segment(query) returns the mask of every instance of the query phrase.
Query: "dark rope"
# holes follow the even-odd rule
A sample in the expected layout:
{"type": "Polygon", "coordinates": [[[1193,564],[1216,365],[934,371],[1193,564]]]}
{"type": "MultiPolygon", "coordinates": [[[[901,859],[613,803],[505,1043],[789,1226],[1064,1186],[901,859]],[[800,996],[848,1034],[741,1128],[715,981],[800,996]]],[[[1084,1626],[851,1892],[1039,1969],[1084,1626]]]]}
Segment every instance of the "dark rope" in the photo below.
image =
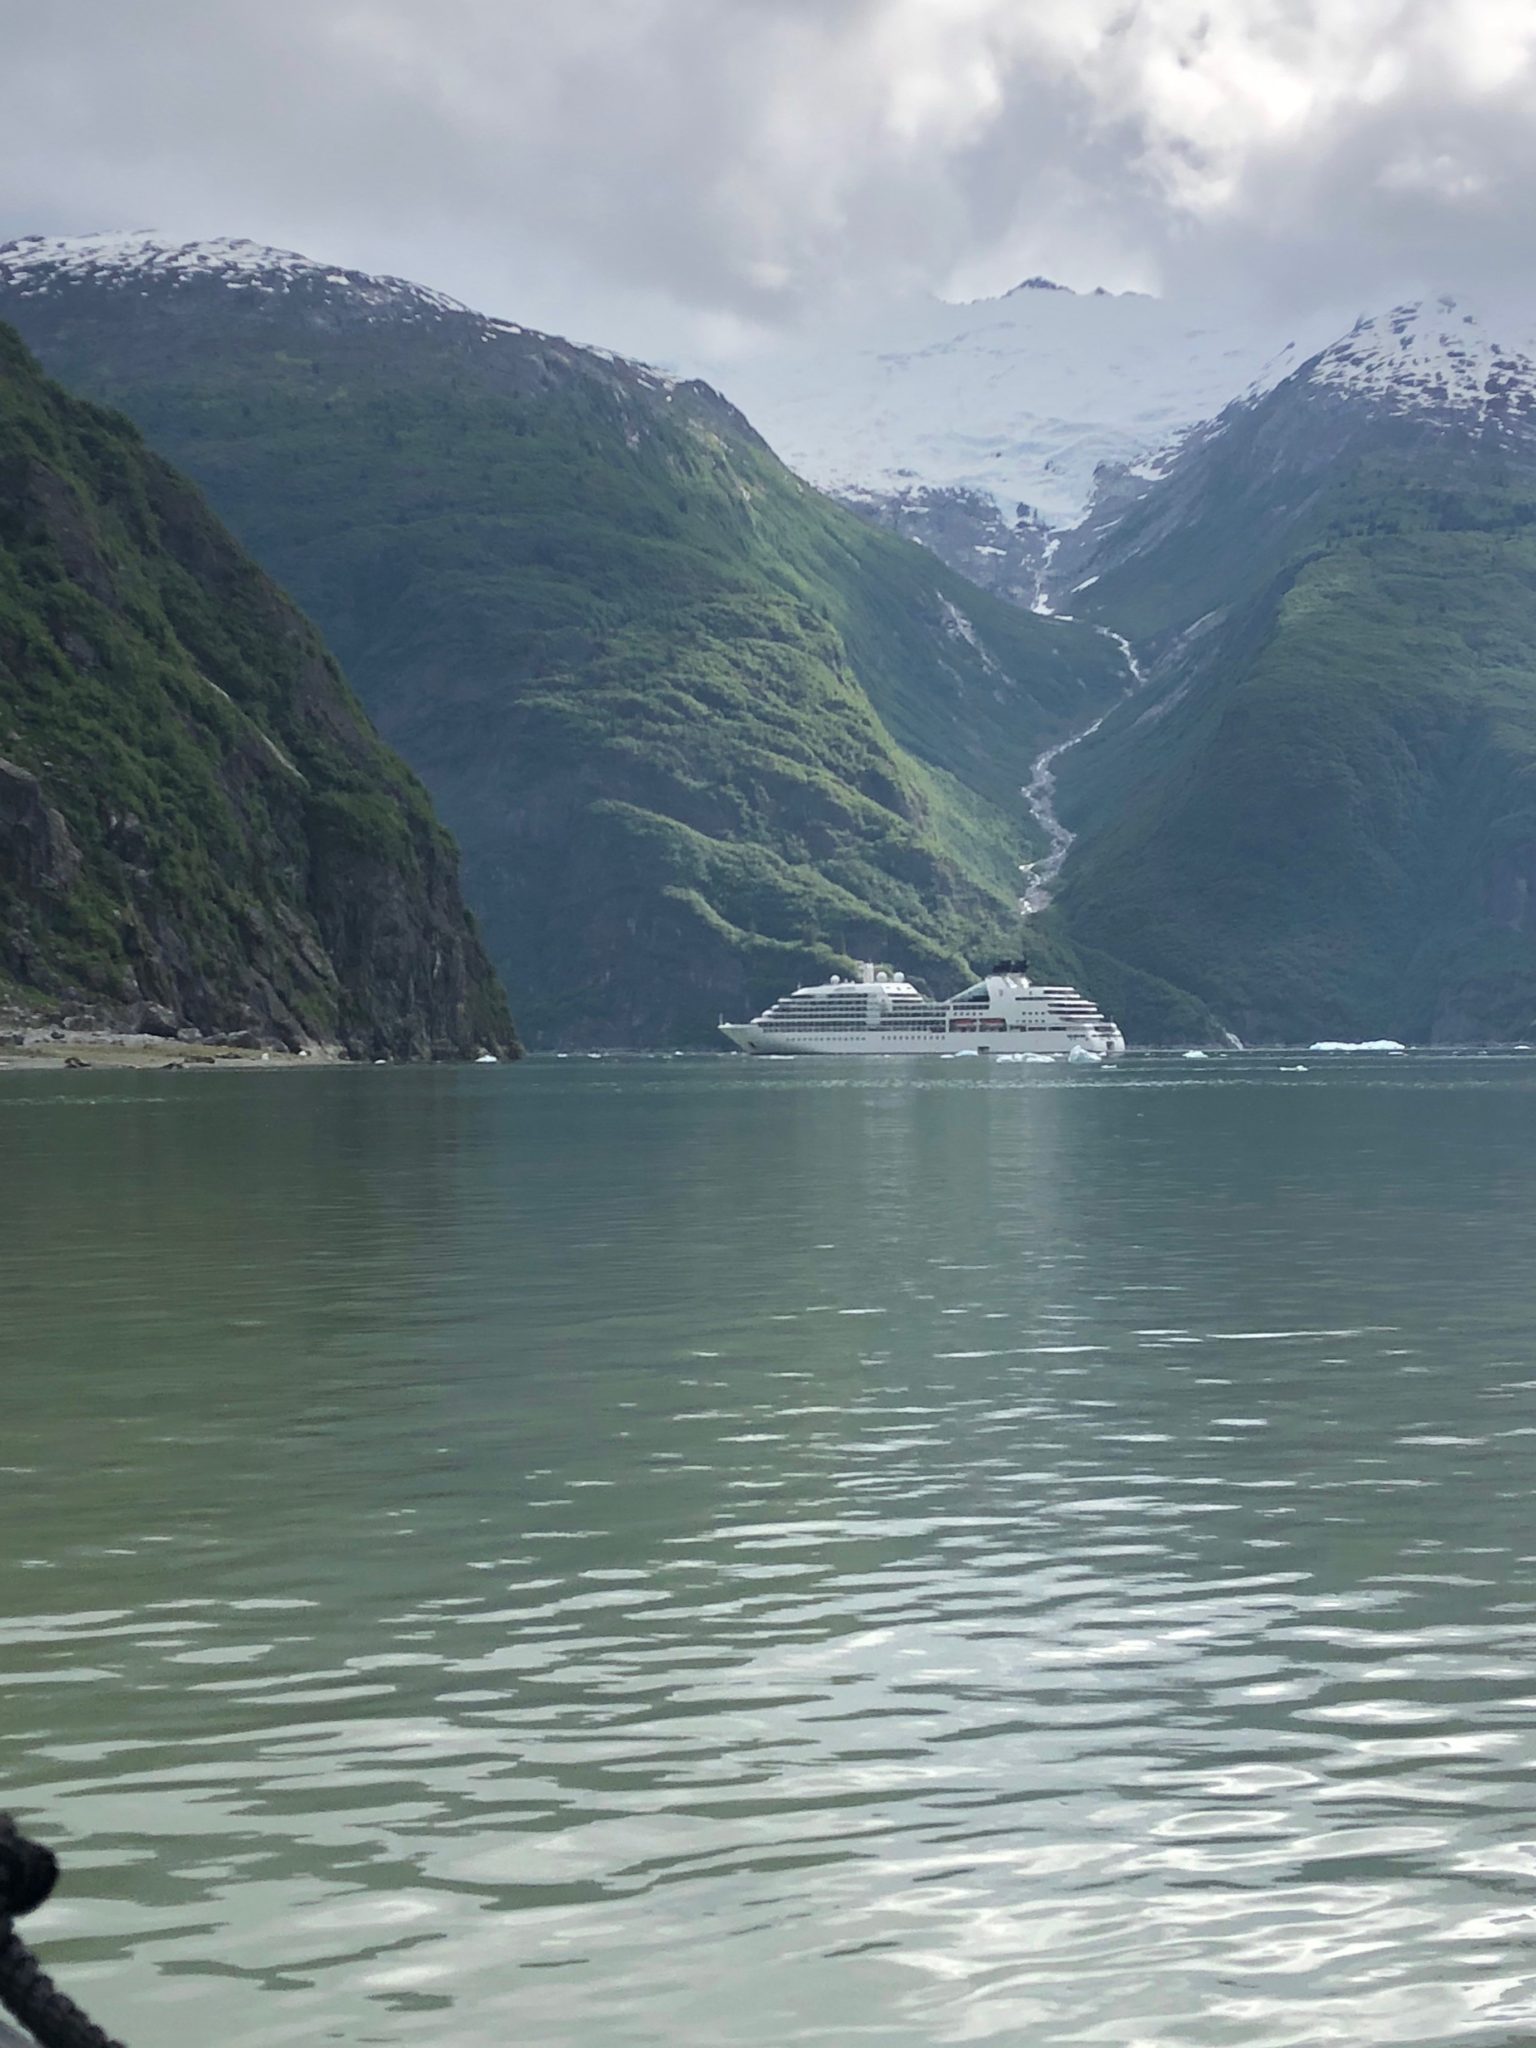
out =
{"type": "Polygon", "coordinates": [[[50,1896],[58,1876],[58,1863],[50,1851],[19,1833],[9,1815],[0,1814],[0,2005],[32,2035],[39,2048],[123,2048],[97,2026],[56,1987],[15,1932],[13,1922],[42,1904],[50,1896]]]}

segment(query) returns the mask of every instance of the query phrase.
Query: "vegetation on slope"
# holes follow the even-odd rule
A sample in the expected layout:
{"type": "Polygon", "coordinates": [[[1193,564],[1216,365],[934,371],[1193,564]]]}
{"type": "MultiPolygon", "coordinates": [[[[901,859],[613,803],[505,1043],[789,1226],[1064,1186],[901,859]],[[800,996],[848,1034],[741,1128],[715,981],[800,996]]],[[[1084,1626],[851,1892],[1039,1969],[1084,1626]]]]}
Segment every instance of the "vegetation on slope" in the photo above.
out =
{"type": "Polygon", "coordinates": [[[1034,849],[1019,791],[1039,747],[1088,717],[1119,688],[1118,659],[1100,639],[992,600],[917,547],[876,531],[799,483],[716,394],[465,314],[366,310],[345,287],[303,278],[271,293],[237,293],[211,279],[129,293],[81,281],[12,304],[48,361],[125,408],[202,483],[231,526],[324,627],[382,730],[420,772],[464,850],[466,886],[529,1032],[546,1042],[709,1043],[718,1011],[748,1012],[796,978],[878,956],[941,985],[964,978],[976,957],[1017,944],[1018,861],[1034,849]]]}
{"type": "Polygon", "coordinates": [[[1536,1035],[1536,466],[1516,436],[1477,436],[1440,424],[1366,420],[1302,387],[1282,390],[1188,459],[1165,504],[1152,492],[1106,558],[1096,608],[1139,629],[1159,661],[1156,685],[1064,766],[1064,813],[1083,830],[1060,891],[1059,924],[1072,939],[1158,973],[1200,996],[1247,1039],[1394,1036],[1417,1041],[1512,1040],[1536,1035]]]}
{"type": "Polygon", "coordinates": [[[455,855],[420,786],[370,730],[315,633],[220,528],[196,492],[146,449],[129,422],[47,384],[11,329],[0,327],[0,978],[12,1012],[252,1037],[290,1045],[339,1043],[366,1055],[462,1054],[514,1042],[504,1003],[458,897],[455,855]]]}

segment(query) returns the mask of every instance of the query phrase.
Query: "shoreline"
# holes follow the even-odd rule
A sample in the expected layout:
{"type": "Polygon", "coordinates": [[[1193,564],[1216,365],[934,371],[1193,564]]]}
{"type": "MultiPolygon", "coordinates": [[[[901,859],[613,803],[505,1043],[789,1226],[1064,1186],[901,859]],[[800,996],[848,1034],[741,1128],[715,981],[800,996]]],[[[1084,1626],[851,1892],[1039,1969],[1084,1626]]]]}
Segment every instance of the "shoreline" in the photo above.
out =
{"type": "Polygon", "coordinates": [[[19,1068],[93,1068],[103,1070],[162,1070],[228,1067],[305,1067],[353,1064],[327,1048],[297,1053],[279,1049],[238,1046],[215,1040],[187,1041],[143,1034],[54,1029],[30,1030],[8,1042],[0,1037],[0,1071],[19,1068]]]}
{"type": "MultiPolygon", "coordinates": [[[[445,1062],[351,1059],[338,1048],[312,1048],[301,1052],[238,1045],[216,1040],[185,1041],[148,1035],[44,1028],[11,1038],[0,1034],[0,1071],[38,1070],[163,1071],[229,1068],[285,1070],[390,1065],[477,1064],[469,1059],[445,1062]]],[[[1374,1045],[1269,1044],[1249,1047],[1130,1046],[1117,1064],[1198,1056],[1214,1065],[1224,1061],[1311,1055],[1330,1064],[1347,1064],[1363,1056],[1477,1058],[1529,1055],[1536,1049],[1530,1042],[1487,1041],[1437,1045],[1407,1045],[1390,1054],[1374,1045]]],[[[713,1048],[610,1047],[581,1049],[553,1048],[522,1056],[542,1062],[601,1060],[632,1061],[743,1059],[742,1053],[713,1048]]],[[[801,1063],[813,1066],[826,1055],[805,1055],[801,1063]]]]}

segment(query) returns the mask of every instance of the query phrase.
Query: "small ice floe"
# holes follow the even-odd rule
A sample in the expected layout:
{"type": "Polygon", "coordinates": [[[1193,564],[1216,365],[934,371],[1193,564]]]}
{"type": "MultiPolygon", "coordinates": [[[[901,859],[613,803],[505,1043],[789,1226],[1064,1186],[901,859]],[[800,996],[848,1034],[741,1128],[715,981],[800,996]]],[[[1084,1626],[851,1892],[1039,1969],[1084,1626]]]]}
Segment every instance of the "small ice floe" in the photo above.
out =
{"type": "Polygon", "coordinates": [[[1351,1042],[1320,1041],[1311,1045],[1308,1050],[1315,1053],[1377,1053],[1399,1055],[1404,1054],[1407,1049],[1405,1045],[1397,1041],[1383,1039],[1373,1041],[1351,1042]]]}
{"type": "Polygon", "coordinates": [[[490,1051],[483,1051],[477,1057],[475,1064],[499,1064],[498,1057],[490,1051]]]}
{"type": "Polygon", "coordinates": [[[1067,1056],[1068,1065],[1097,1067],[1103,1065],[1103,1055],[1079,1044],[1073,1044],[1067,1056]]]}
{"type": "Polygon", "coordinates": [[[1289,1066],[1282,1066],[1277,1069],[1278,1072],[1285,1073],[1304,1073],[1308,1071],[1305,1065],[1298,1064],[1289,1066]]]}
{"type": "Polygon", "coordinates": [[[1002,1053],[995,1056],[995,1063],[1055,1064],[1053,1056],[1049,1054],[1025,1051],[1025,1052],[1002,1053]]]}
{"type": "Polygon", "coordinates": [[[1206,1051],[1199,1049],[1188,1049],[1183,1054],[1184,1060],[1199,1061],[1207,1060],[1210,1056],[1206,1051]]]}

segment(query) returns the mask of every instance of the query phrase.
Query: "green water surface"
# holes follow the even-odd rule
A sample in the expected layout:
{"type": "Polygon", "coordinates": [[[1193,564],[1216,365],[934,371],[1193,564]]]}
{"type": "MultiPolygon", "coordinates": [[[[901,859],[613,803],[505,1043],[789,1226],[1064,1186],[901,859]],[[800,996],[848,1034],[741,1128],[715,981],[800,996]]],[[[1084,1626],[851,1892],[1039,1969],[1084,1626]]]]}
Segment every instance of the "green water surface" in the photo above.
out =
{"type": "Polygon", "coordinates": [[[1113,1075],[960,1063],[550,1060],[497,1069],[0,1075],[0,1799],[63,1852],[67,1885],[30,1927],[51,1966],[133,2048],[345,2043],[742,2048],[990,2042],[1168,2048],[1529,2040],[1536,2009],[1536,1059],[1132,1061],[1113,1075]]]}

